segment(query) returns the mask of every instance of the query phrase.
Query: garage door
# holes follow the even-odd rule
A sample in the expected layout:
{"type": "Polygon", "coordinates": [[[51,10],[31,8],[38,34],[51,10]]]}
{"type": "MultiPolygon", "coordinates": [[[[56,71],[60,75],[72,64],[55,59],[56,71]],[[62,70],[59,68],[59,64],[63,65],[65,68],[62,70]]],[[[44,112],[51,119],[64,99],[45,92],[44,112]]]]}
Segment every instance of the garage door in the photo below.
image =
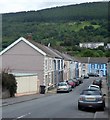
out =
{"type": "Polygon", "coordinates": [[[17,86],[17,91],[16,96],[23,95],[31,94],[38,93],[39,93],[39,81],[37,76],[35,75],[26,75],[28,76],[24,75],[26,76],[16,76],[17,86]]]}

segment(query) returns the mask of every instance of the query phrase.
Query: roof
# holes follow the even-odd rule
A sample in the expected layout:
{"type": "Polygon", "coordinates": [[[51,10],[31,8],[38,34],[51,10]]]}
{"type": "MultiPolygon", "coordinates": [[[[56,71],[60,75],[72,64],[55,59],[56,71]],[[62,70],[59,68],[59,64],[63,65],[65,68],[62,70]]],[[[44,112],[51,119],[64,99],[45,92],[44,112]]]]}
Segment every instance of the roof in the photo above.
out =
{"type": "Polygon", "coordinates": [[[0,55],[4,54],[4,53],[10,49],[21,41],[23,41],[30,46],[39,52],[43,55],[45,56],[45,55],[56,58],[63,58],[55,52],[53,51],[48,47],[38,43],[32,40],[28,40],[22,37],[20,37],[20,38],[7,47],[7,48],[0,52],[0,55]]]}
{"type": "Polygon", "coordinates": [[[12,74],[16,77],[20,77],[31,76],[37,76],[37,73],[10,73],[12,74]]]}
{"type": "Polygon", "coordinates": [[[96,44],[103,43],[104,45],[104,42],[84,42],[79,44],[96,44]]]}
{"type": "Polygon", "coordinates": [[[48,56],[56,58],[62,58],[62,57],[52,50],[51,47],[46,47],[48,46],[43,45],[32,40],[28,40],[28,41],[43,51],[45,51],[45,52],[47,55],[48,56]]]}
{"type": "Polygon", "coordinates": [[[78,61],[82,63],[105,63],[105,65],[108,61],[108,58],[106,57],[77,57],[78,61]]]}
{"type": "Polygon", "coordinates": [[[63,53],[62,52],[62,56],[63,56],[65,60],[69,61],[73,61],[72,57],[70,55],[63,53]]]}
{"type": "Polygon", "coordinates": [[[46,53],[34,45],[24,38],[22,37],[19,38],[19,39],[14,42],[2,51],[1,50],[0,55],[2,55],[10,49],[16,45],[21,41],[23,41],[34,49],[38,51],[43,55],[46,55],[46,53]]]}
{"type": "Polygon", "coordinates": [[[65,60],[69,61],[73,61],[73,60],[72,56],[68,55],[69,54],[62,53],[57,50],[52,48],[53,52],[54,51],[58,54],[65,60]]]}

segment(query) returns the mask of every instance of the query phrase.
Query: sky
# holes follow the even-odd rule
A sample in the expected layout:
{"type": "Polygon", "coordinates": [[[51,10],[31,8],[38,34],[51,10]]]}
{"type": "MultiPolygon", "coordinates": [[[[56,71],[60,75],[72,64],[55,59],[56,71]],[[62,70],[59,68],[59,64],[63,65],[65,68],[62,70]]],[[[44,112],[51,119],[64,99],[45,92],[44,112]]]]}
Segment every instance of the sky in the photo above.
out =
{"type": "Polygon", "coordinates": [[[73,4],[77,4],[89,2],[93,2],[106,1],[110,1],[108,0],[0,0],[0,13],[6,13],[15,12],[28,11],[35,10],[35,11],[43,9],[48,8],[59,6],[69,5],[73,4]]]}

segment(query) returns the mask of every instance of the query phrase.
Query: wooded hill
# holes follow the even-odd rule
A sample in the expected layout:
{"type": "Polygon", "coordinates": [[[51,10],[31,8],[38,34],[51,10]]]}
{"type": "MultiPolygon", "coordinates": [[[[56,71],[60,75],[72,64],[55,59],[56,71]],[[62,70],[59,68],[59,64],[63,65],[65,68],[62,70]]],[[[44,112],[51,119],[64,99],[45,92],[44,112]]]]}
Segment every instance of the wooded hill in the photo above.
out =
{"type": "Polygon", "coordinates": [[[110,42],[109,38],[108,40],[109,35],[108,26],[108,20],[110,17],[108,14],[108,2],[94,2],[92,3],[86,3],[74,5],[65,6],[52,8],[36,11],[27,11],[29,12],[23,11],[25,12],[11,13],[3,14],[2,19],[3,17],[3,48],[7,47],[8,45],[17,39],[21,36],[25,37],[28,33],[31,33],[34,40],[41,43],[46,45],[51,42],[51,46],[59,49],[64,51],[68,51],[73,55],[79,52],[79,47],[76,52],[76,45],[79,45],[80,42],[102,42],[106,43],[110,42]]]}

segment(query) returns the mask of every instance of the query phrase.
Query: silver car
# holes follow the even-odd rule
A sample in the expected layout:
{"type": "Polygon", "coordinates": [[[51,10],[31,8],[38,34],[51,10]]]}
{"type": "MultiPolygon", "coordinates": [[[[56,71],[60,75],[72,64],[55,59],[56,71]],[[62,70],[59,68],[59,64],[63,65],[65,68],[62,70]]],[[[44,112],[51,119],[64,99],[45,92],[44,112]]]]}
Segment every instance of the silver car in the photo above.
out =
{"type": "Polygon", "coordinates": [[[57,86],[57,93],[60,92],[68,92],[72,91],[72,87],[66,82],[59,82],[57,86]]]}
{"type": "Polygon", "coordinates": [[[104,110],[105,106],[105,97],[104,99],[105,94],[103,95],[101,91],[93,89],[86,89],[85,91],[84,89],[80,95],[78,102],[78,108],[79,110],[83,108],[93,108],[98,109],[98,108],[102,110],[104,110]]]}
{"type": "Polygon", "coordinates": [[[88,88],[88,89],[92,89],[101,90],[99,86],[97,85],[95,85],[91,84],[88,88]]]}

